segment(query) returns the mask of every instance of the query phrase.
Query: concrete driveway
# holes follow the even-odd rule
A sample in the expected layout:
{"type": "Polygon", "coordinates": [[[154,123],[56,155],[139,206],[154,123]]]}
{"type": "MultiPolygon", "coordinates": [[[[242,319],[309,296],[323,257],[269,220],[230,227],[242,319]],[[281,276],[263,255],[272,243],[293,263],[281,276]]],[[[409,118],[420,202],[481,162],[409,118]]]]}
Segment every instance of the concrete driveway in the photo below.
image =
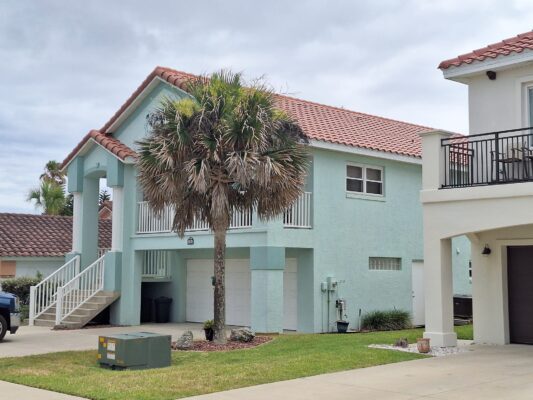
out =
{"type": "MultiPolygon", "coordinates": [[[[455,400],[492,399],[520,400],[533,399],[533,346],[512,345],[504,346],[484,346],[474,345],[469,352],[445,357],[425,359],[328,374],[217,393],[191,398],[198,400],[270,400],[274,399],[309,400],[343,400],[347,399],[390,400],[425,399],[455,400]]],[[[124,327],[89,329],[70,331],[52,331],[47,328],[33,327],[23,327],[17,335],[7,336],[8,340],[0,344],[0,357],[19,356],[57,351],[94,349],[99,335],[121,332],[148,331],[171,334],[174,339],[186,330],[192,330],[196,337],[203,334],[201,324],[147,324],[140,327],[124,327]]],[[[71,399],[71,397],[33,389],[0,381],[0,399],[3,393],[11,393],[13,398],[51,399],[71,399]]]]}
{"type": "Polygon", "coordinates": [[[510,345],[497,347],[487,346],[474,346],[471,352],[443,357],[419,360],[316,376],[312,377],[280,382],[190,398],[198,400],[271,400],[275,399],[308,400],[337,400],[354,399],[377,400],[405,400],[412,399],[469,400],[482,399],[529,400],[533,399],[533,346],[510,345]]]}
{"type": "Polygon", "coordinates": [[[170,323],[168,324],[144,324],[140,326],[122,327],[91,328],[78,330],[56,331],[52,330],[48,327],[32,327],[24,326],[19,328],[18,332],[14,335],[6,334],[4,341],[0,342],[0,358],[13,357],[64,351],[97,349],[98,341],[98,336],[118,333],[137,332],[144,331],[172,335],[173,340],[176,340],[181,334],[187,330],[191,330],[195,338],[204,336],[202,324],[185,323],[175,324],[170,323]]]}

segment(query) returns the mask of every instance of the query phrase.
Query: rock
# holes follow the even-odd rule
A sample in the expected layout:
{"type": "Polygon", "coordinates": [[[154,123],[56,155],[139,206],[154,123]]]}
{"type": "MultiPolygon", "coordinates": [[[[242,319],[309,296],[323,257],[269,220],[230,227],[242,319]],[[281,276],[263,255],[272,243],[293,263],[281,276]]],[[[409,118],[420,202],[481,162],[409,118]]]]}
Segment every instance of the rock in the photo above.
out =
{"type": "Polygon", "coordinates": [[[396,341],[394,345],[395,347],[408,348],[409,346],[408,339],[406,338],[401,338],[396,341]]]}
{"type": "Polygon", "coordinates": [[[190,331],[185,331],[180,337],[177,341],[173,343],[173,349],[183,350],[187,350],[192,349],[193,345],[193,333],[190,331]]]}
{"type": "Polygon", "coordinates": [[[248,328],[236,328],[238,329],[233,329],[231,330],[230,339],[231,341],[244,342],[250,342],[255,338],[255,334],[248,328]]]}

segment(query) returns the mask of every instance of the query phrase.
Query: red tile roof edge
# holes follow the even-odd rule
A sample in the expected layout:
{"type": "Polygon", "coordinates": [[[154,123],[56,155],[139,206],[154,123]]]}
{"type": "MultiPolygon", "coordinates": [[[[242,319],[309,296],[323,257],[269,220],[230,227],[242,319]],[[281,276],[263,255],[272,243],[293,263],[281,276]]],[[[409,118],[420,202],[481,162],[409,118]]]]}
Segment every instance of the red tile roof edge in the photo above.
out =
{"type": "Polygon", "coordinates": [[[520,53],[527,49],[533,49],[533,44],[523,43],[519,43],[525,40],[533,41],[533,31],[529,31],[518,35],[512,38],[506,39],[496,43],[491,44],[487,46],[458,56],[454,58],[442,61],[437,68],[442,69],[447,69],[453,66],[457,67],[466,64],[470,64],[476,61],[483,61],[489,58],[494,59],[501,56],[506,56],[515,53],[520,53]]]}
{"type": "Polygon", "coordinates": [[[111,136],[96,130],[91,130],[78,144],[68,155],[64,160],[61,167],[63,169],[75,156],[82,148],[88,140],[93,139],[98,144],[116,156],[122,161],[124,161],[128,158],[136,159],[137,153],[129,147],[117,139],[111,136]]]}

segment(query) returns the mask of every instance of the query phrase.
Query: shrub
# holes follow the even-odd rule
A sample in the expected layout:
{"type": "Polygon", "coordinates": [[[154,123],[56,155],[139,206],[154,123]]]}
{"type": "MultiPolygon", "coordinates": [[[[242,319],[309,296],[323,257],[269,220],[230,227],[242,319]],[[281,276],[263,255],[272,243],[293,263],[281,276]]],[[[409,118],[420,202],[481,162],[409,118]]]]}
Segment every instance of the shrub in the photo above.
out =
{"type": "Polygon", "coordinates": [[[367,330],[377,331],[398,330],[411,328],[411,321],[410,314],[408,311],[393,309],[394,310],[374,311],[368,313],[363,316],[361,325],[362,329],[367,330]]]}
{"type": "Polygon", "coordinates": [[[21,305],[29,305],[30,287],[36,285],[42,280],[39,276],[34,278],[30,277],[21,277],[9,279],[2,281],[1,285],[3,291],[11,293],[15,295],[19,298],[21,305]]]}

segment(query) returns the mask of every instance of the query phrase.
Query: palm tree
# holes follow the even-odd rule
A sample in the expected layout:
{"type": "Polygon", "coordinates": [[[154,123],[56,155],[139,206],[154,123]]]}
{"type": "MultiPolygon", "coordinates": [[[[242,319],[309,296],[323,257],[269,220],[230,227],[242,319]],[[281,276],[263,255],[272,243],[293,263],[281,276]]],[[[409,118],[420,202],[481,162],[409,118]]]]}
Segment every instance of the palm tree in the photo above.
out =
{"type": "Polygon", "coordinates": [[[46,163],[45,167],[44,172],[40,177],[41,181],[47,181],[54,182],[62,186],[65,182],[65,173],[61,169],[61,163],[54,160],[51,160],[46,163]]]}
{"type": "Polygon", "coordinates": [[[42,180],[39,188],[31,189],[26,200],[33,201],[37,207],[42,207],[45,215],[61,215],[65,205],[65,196],[63,186],[58,184],[55,182],[46,180],[42,180]]]}
{"type": "Polygon", "coordinates": [[[104,189],[100,191],[99,196],[99,207],[100,207],[107,202],[111,200],[111,197],[109,193],[106,189],[104,189]]]}
{"type": "Polygon", "coordinates": [[[214,340],[219,343],[225,343],[225,257],[226,235],[233,213],[255,209],[260,218],[267,220],[283,213],[302,193],[308,166],[307,140],[299,126],[287,115],[275,107],[275,94],[258,81],[244,88],[240,74],[223,71],[210,76],[191,79],[187,84],[187,92],[192,96],[180,100],[165,98],[148,119],[149,136],[139,143],[139,181],[150,206],[159,214],[165,206],[174,206],[173,230],[182,238],[186,229],[196,221],[208,223],[214,233],[214,340]]]}

